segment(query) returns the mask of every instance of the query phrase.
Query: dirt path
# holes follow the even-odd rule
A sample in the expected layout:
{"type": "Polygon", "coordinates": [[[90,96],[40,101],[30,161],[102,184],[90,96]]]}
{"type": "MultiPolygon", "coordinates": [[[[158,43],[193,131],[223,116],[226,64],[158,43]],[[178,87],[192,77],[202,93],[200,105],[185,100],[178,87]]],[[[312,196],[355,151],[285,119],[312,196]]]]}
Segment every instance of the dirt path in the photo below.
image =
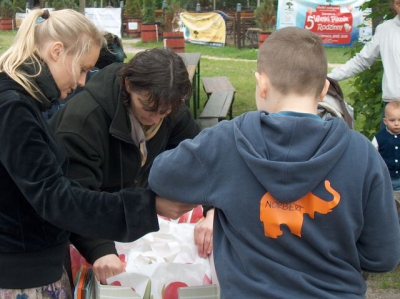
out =
{"type": "Polygon", "coordinates": [[[400,297],[400,290],[394,289],[382,289],[376,288],[375,283],[374,281],[367,280],[367,283],[368,287],[366,295],[366,299],[399,299],[400,297]]]}

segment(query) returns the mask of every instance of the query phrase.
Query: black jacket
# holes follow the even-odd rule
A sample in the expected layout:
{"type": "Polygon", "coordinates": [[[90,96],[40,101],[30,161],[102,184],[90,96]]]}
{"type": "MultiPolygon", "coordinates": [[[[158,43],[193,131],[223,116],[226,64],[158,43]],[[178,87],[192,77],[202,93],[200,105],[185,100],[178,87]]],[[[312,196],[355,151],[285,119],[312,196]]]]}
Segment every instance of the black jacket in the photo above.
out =
{"type": "MultiPolygon", "coordinates": [[[[164,120],[156,135],[146,143],[148,154],[145,165],[141,168],[141,154],[131,137],[131,124],[126,107],[122,102],[120,78],[117,73],[123,64],[115,63],[101,70],[89,80],[83,91],[76,95],[57,113],[51,118],[50,125],[64,144],[67,150],[69,158],[69,165],[67,176],[77,181],[83,186],[94,190],[111,191],[117,191],[124,187],[137,187],[137,194],[146,196],[147,192],[146,187],[148,174],[153,161],[157,155],[167,149],[174,148],[184,139],[193,138],[199,133],[200,128],[192,117],[189,109],[185,105],[177,115],[168,115],[164,120]]],[[[72,234],[71,241],[89,263],[93,263],[96,259],[107,254],[117,254],[114,243],[109,241],[92,239],[72,234]]]]}
{"type": "MultiPolygon", "coordinates": [[[[0,260],[0,288],[32,288],[55,282],[61,278],[65,253],[68,245],[69,231],[94,237],[125,242],[134,240],[149,232],[159,230],[155,206],[155,194],[149,190],[139,193],[137,189],[126,189],[114,194],[83,189],[78,183],[68,180],[64,175],[68,165],[66,151],[44,119],[41,112],[49,106],[53,100],[59,98],[59,92],[52,76],[45,65],[41,76],[35,78],[34,82],[46,96],[41,98],[42,104],[35,100],[19,85],[4,74],[0,72],[0,260]]],[[[35,70],[27,70],[29,74],[35,70]]]]}

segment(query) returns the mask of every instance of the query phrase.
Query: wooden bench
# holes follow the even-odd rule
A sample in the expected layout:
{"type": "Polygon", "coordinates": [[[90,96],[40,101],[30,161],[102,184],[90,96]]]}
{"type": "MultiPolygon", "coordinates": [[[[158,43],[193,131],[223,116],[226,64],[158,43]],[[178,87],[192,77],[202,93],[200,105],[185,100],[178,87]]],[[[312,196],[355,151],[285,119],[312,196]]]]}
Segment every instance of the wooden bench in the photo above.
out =
{"type": "Polygon", "coordinates": [[[233,101],[234,93],[233,91],[217,91],[212,93],[199,117],[198,123],[202,129],[215,125],[220,121],[226,119],[227,115],[231,113],[231,109],[233,101]]]}
{"type": "Polygon", "coordinates": [[[229,113],[230,119],[234,118],[233,117],[232,108],[236,91],[229,80],[226,76],[221,76],[219,77],[204,77],[202,78],[203,88],[207,95],[207,100],[205,105],[207,106],[209,100],[212,94],[216,92],[227,91],[232,92],[232,99],[230,100],[229,113]]]}
{"type": "Polygon", "coordinates": [[[200,118],[196,120],[199,125],[201,129],[202,130],[209,127],[215,126],[219,122],[218,118],[200,118]]]}

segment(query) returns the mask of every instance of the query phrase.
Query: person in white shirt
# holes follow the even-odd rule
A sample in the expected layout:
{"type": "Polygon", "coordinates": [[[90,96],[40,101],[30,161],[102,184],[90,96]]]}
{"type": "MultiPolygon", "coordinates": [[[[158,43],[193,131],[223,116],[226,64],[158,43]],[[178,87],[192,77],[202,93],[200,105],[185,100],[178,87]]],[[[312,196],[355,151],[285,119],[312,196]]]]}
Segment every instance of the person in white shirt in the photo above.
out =
{"type": "Polygon", "coordinates": [[[328,77],[338,81],[345,80],[369,68],[380,55],[383,64],[382,93],[382,98],[385,104],[389,102],[400,100],[400,13],[400,0],[394,0],[391,4],[397,15],[392,19],[388,20],[377,26],[375,33],[370,41],[366,43],[362,50],[349,60],[343,65],[335,68],[328,74],[328,77]]]}

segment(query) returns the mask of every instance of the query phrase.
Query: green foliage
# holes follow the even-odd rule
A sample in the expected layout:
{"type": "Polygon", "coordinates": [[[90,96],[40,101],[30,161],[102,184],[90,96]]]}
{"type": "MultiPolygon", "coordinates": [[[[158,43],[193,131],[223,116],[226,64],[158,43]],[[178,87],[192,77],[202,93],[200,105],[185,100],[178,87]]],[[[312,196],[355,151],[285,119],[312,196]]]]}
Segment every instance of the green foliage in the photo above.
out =
{"type": "Polygon", "coordinates": [[[142,24],[151,24],[155,23],[155,4],[154,0],[143,0],[142,22],[142,24]]]}
{"type": "MultiPolygon", "coordinates": [[[[383,106],[381,85],[382,81],[383,68],[381,60],[377,60],[369,69],[355,76],[351,81],[351,83],[356,90],[349,95],[353,102],[353,107],[355,111],[355,117],[358,121],[360,125],[359,131],[368,138],[371,139],[379,129],[380,124],[382,117],[382,110],[383,106]]],[[[372,8],[372,12],[366,17],[375,20],[385,20],[393,18],[393,12],[388,3],[382,3],[378,0],[371,0],[363,4],[361,8],[364,10],[367,8],[372,8]]],[[[350,52],[352,57],[362,50],[363,44],[356,42],[353,46],[350,52]]]]}
{"type": "Polygon", "coordinates": [[[142,17],[141,16],[141,1],[139,0],[126,0],[126,4],[124,8],[124,13],[125,13],[127,17],[138,18],[142,17]]]}
{"type": "Polygon", "coordinates": [[[165,11],[165,17],[164,30],[168,32],[170,32],[174,30],[172,29],[178,27],[177,20],[175,16],[177,12],[178,14],[179,10],[182,10],[180,6],[180,0],[167,0],[167,7],[165,11]]]}
{"type": "Polygon", "coordinates": [[[10,19],[14,17],[14,9],[10,0],[1,0],[0,5],[0,18],[6,19],[10,19]]]}
{"type": "Polygon", "coordinates": [[[55,9],[53,10],[59,10],[69,8],[69,9],[73,9],[78,11],[79,10],[79,6],[73,1],[75,0],[53,0],[52,4],[51,2],[51,7],[55,9]]]}
{"type": "Polygon", "coordinates": [[[257,7],[254,11],[255,22],[258,27],[262,30],[266,30],[271,29],[275,26],[276,22],[276,9],[273,0],[263,0],[259,7],[257,7]]]}
{"type": "Polygon", "coordinates": [[[25,11],[26,5],[26,1],[24,0],[14,0],[13,3],[13,7],[15,12],[19,12],[24,13],[25,11]]]}

